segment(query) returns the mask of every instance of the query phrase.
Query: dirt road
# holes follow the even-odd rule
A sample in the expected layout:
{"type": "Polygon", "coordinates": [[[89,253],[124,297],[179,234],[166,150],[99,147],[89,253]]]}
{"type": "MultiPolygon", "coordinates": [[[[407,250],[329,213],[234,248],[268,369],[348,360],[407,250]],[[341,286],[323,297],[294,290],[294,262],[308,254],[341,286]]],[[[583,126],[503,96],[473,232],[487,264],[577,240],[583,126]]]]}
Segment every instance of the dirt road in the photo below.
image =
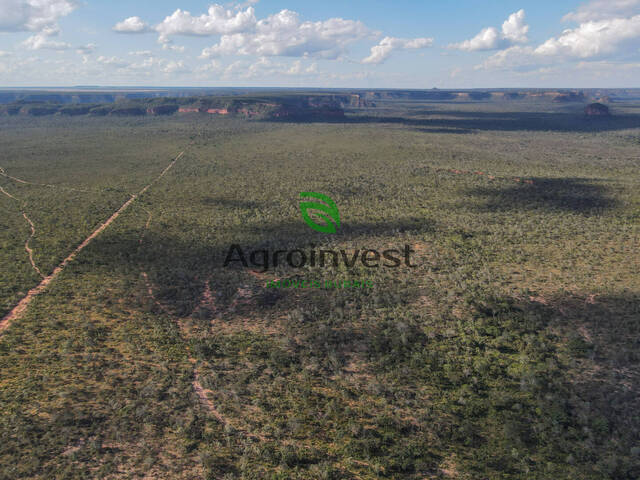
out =
{"type": "MultiPolygon", "coordinates": [[[[40,284],[29,291],[25,297],[0,321],[0,334],[6,330],[10,325],[24,314],[28,307],[35,297],[45,291],[48,286],[55,280],[70,262],[97,237],[113,223],[138,197],[142,195],[152,186],[166,175],[174,166],[178,160],[182,158],[187,149],[185,149],[177,155],[161,173],[150,183],[141,189],[138,194],[134,195],[122,205],[103,223],[98,227],[57,266],[50,275],[44,277],[40,284]]],[[[3,169],[0,174],[7,176],[3,169]]],[[[3,190],[3,193],[10,195],[3,190]]]]}

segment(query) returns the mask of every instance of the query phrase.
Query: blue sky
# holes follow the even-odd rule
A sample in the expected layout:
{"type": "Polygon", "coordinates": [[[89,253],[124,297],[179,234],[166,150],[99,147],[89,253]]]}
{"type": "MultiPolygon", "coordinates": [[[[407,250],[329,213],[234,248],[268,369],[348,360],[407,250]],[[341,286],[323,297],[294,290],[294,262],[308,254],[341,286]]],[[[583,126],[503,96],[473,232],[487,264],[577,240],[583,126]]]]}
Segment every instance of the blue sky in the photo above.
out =
{"type": "Polygon", "coordinates": [[[191,0],[130,1],[62,0],[0,0],[0,86],[63,86],[86,85],[133,86],[265,86],[377,88],[636,87],[640,71],[640,0],[536,1],[401,1],[365,0],[309,2],[266,0],[219,3],[191,0]]]}

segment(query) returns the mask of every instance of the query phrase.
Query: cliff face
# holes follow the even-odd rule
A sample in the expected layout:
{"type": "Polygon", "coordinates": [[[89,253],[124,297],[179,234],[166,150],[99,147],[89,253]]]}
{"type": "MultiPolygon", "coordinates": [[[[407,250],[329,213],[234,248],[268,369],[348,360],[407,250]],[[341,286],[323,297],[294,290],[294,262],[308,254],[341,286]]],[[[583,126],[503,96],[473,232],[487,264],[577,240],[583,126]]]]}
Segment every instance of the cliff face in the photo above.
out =
{"type": "Polygon", "coordinates": [[[342,107],[359,108],[366,108],[375,107],[375,103],[371,101],[367,100],[362,96],[358,94],[352,94],[349,98],[348,104],[343,104],[342,107]]]}
{"type": "Polygon", "coordinates": [[[360,106],[368,104],[356,95],[291,95],[278,97],[197,97],[181,99],[152,99],[125,101],[100,105],[60,104],[45,102],[31,102],[21,101],[14,104],[5,105],[0,108],[0,114],[9,115],[19,114],[36,116],[53,115],[63,115],[72,116],[81,115],[104,116],[151,116],[196,113],[214,115],[231,115],[250,119],[287,118],[300,120],[311,119],[335,119],[344,117],[344,106],[360,106]]]}
{"type": "Polygon", "coordinates": [[[253,119],[258,118],[297,119],[344,118],[344,106],[359,106],[365,104],[358,96],[346,95],[337,96],[333,95],[299,95],[268,98],[259,98],[249,99],[238,97],[229,99],[219,98],[199,99],[188,105],[180,106],[179,113],[192,113],[197,112],[218,115],[230,115],[253,119]]]}

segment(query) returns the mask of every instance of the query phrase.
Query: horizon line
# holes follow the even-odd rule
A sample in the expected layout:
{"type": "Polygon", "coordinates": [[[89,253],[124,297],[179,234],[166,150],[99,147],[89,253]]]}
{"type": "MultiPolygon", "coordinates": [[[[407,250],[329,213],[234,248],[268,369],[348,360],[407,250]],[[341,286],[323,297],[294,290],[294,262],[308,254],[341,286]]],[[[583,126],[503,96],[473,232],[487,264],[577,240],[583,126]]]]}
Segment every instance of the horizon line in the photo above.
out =
{"type": "Polygon", "coordinates": [[[611,87],[581,87],[577,86],[573,87],[461,87],[457,88],[441,87],[422,88],[412,87],[402,88],[404,87],[316,87],[312,86],[304,87],[280,86],[248,86],[240,85],[218,86],[144,86],[126,85],[122,86],[104,85],[85,85],[51,86],[42,85],[40,86],[0,86],[0,91],[5,90],[31,90],[40,89],[59,90],[64,89],[68,90],[72,89],[129,90],[157,90],[180,89],[211,89],[209,90],[234,89],[271,90],[352,90],[361,91],[384,90],[417,91],[431,91],[435,90],[452,91],[493,90],[640,90],[640,86],[634,87],[623,86],[611,87]]]}

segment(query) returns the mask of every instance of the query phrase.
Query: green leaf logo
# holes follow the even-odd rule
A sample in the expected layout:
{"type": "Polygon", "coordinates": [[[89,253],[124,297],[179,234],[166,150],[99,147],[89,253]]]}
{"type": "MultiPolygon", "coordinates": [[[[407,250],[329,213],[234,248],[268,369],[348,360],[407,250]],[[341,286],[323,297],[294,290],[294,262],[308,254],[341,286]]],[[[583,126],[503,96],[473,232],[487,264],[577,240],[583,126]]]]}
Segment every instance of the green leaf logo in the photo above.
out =
{"type": "Polygon", "coordinates": [[[335,234],[340,226],[340,216],[338,208],[334,201],[326,195],[313,192],[303,192],[299,194],[301,199],[313,199],[321,201],[322,203],[311,201],[301,201],[300,206],[302,216],[306,223],[313,229],[322,233],[335,234]],[[317,223],[310,215],[324,220],[324,225],[317,223]]]}

